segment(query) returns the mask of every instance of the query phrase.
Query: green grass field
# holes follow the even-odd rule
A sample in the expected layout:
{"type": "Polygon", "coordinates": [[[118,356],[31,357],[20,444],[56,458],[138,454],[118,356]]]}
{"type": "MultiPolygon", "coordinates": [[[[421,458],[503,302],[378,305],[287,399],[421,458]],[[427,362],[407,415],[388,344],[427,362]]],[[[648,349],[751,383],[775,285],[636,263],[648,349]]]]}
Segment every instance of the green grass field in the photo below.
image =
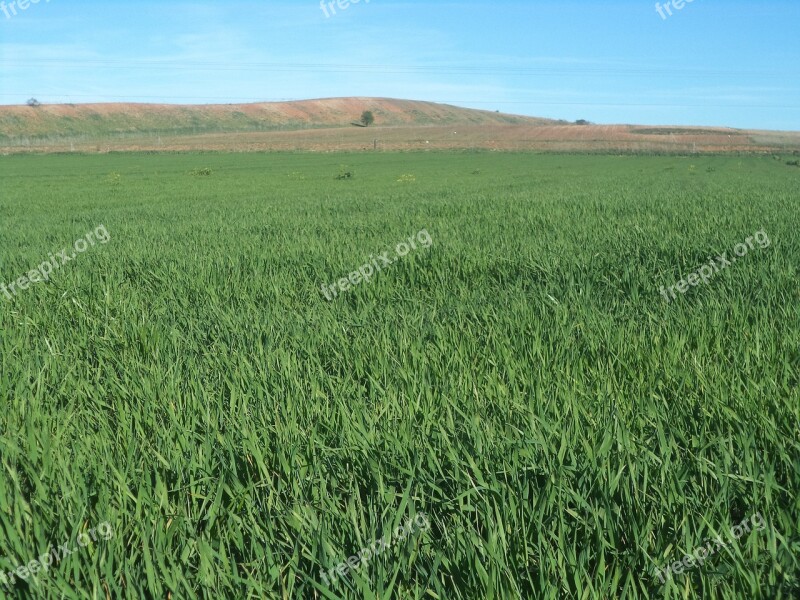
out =
{"type": "Polygon", "coordinates": [[[111,236],[9,299],[0,292],[0,573],[0,598],[325,598],[382,599],[795,598],[800,590],[800,238],[798,230],[800,170],[772,157],[623,157],[481,153],[367,154],[229,154],[0,157],[0,285],[13,282],[102,224],[111,236]],[[756,248],[710,280],[667,302],[659,292],[761,230],[772,244],[756,248]],[[330,301],[320,290],[424,229],[432,241],[330,301]],[[725,544],[666,577],[656,575],[718,535],[725,544]],[[21,566],[65,544],[71,553],[34,573],[21,566]],[[389,546],[356,567],[336,568],[380,538],[389,546]],[[400,540],[395,528],[422,516],[430,524],[400,540]],[[729,532],[746,518],[754,526],[734,539],[729,532]],[[108,539],[89,532],[104,523],[108,539]]]}

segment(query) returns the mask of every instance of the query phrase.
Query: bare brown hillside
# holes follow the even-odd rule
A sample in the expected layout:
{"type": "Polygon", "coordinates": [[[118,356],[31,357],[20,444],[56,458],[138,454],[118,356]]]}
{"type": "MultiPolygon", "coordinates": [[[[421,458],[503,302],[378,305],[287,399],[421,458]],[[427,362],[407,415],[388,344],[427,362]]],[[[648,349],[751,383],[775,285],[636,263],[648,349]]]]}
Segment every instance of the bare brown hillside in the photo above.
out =
{"type": "Polygon", "coordinates": [[[552,151],[717,153],[722,152],[800,152],[800,132],[751,131],[717,127],[665,127],[622,125],[579,125],[558,121],[469,109],[428,102],[375,98],[336,98],[293,102],[213,105],[104,104],[23,106],[0,106],[0,153],[37,152],[181,151],[200,150],[237,151],[317,151],[475,149],[552,151]],[[352,126],[366,109],[375,113],[375,124],[368,128],[352,126]]]}
{"type": "Polygon", "coordinates": [[[547,123],[552,121],[456,107],[437,103],[377,98],[334,98],[329,99],[247,104],[193,105],[133,104],[129,103],[25,106],[0,106],[0,139],[30,138],[89,135],[96,137],[143,133],[180,134],[288,130],[348,126],[359,119],[363,111],[373,111],[376,126],[390,126],[464,124],[528,124],[547,123]]]}

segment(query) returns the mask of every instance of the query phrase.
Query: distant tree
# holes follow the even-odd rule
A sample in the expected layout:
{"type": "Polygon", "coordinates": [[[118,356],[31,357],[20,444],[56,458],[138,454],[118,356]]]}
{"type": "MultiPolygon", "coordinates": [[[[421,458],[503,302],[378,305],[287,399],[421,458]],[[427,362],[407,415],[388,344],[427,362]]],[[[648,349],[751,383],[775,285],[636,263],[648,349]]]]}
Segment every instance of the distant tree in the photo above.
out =
{"type": "Polygon", "coordinates": [[[361,116],[361,122],[367,127],[373,124],[375,119],[373,113],[370,111],[364,111],[361,116]]]}
{"type": "Polygon", "coordinates": [[[37,107],[41,106],[41,104],[37,99],[33,98],[32,98],[28,100],[26,104],[31,107],[37,107]]]}
{"type": "Polygon", "coordinates": [[[590,123],[589,121],[582,119],[578,119],[580,120],[576,120],[575,123],[577,125],[589,125],[590,123]]]}

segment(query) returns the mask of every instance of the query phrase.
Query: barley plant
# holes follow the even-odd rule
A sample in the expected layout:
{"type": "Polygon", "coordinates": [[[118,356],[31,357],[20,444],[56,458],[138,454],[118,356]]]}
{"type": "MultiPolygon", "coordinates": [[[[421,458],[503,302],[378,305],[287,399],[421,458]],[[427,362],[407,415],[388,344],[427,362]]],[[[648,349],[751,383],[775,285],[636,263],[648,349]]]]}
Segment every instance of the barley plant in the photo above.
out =
{"type": "Polygon", "coordinates": [[[433,152],[338,154],[130,154],[0,157],[0,284],[10,284],[102,222],[112,238],[0,302],[0,568],[0,598],[135,598],[428,599],[797,598],[800,557],[800,238],[797,231],[800,169],[767,157],[635,157],[433,152]],[[335,281],[424,228],[434,241],[328,303],[319,286],[335,281]],[[756,247],[712,280],[668,302],[658,293],[760,229],[770,236],[769,248],[756,247]],[[700,564],[660,581],[656,573],[755,513],[768,525],[744,534],[700,564]],[[431,527],[396,541],[372,559],[331,578],[330,571],[423,512],[431,527]],[[71,549],[101,522],[115,531],[33,573],[24,566],[64,543],[71,549]],[[398,173],[413,173],[414,185],[398,185],[398,173]]]}

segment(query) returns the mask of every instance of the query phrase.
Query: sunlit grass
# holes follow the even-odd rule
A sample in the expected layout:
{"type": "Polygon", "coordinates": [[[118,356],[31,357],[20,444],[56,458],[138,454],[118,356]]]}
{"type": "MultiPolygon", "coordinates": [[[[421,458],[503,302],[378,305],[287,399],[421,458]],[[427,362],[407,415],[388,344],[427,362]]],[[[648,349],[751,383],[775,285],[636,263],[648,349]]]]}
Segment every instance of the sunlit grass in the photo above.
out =
{"type": "Polygon", "coordinates": [[[76,552],[36,581],[18,582],[14,594],[40,598],[512,598],[791,597],[797,593],[800,516],[800,303],[797,223],[800,171],[770,158],[642,158],[429,153],[337,155],[127,155],[0,158],[0,281],[9,283],[102,222],[112,238],[10,301],[0,298],[0,570],[7,572],[105,520],[114,527],[115,538],[76,552]],[[661,587],[653,573],[758,511],[771,526],[661,587]],[[434,243],[328,303],[319,288],[368,262],[371,255],[424,228],[434,243]],[[668,304],[658,292],[761,228],[773,243],[668,304]],[[329,587],[320,575],[422,511],[432,525],[329,587]],[[354,176],[338,180],[343,163],[354,176]]]}

